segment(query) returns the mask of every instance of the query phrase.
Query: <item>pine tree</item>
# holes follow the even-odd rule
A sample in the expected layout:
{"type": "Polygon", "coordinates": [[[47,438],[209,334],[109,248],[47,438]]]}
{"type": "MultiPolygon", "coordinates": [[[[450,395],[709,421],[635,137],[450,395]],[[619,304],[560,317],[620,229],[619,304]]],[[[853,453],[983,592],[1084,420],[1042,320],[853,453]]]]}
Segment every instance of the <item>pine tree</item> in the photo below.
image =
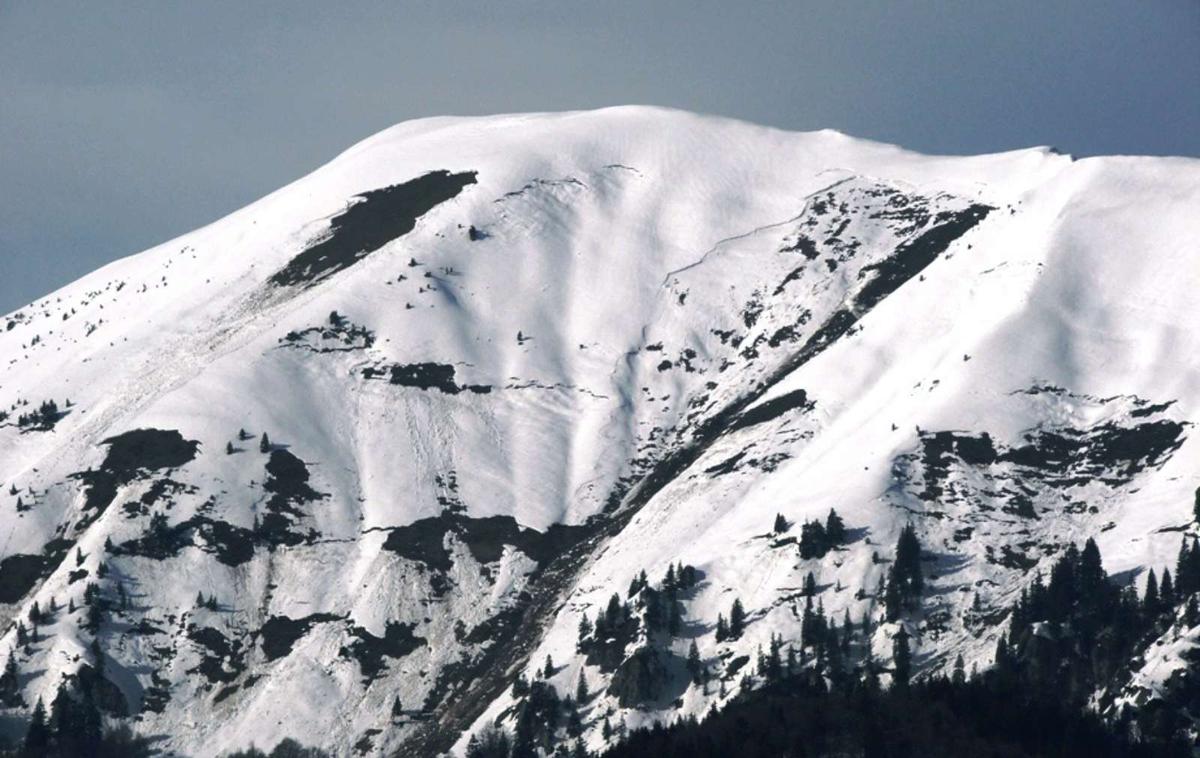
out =
{"type": "Polygon", "coordinates": [[[226,446],[225,451],[227,455],[234,455],[235,450],[231,442],[227,442],[226,446]]]}
{"type": "Polygon", "coordinates": [[[1188,542],[1185,536],[1181,541],[1176,564],[1175,580],[1177,592],[1182,596],[1186,596],[1192,594],[1197,588],[1191,584],[1191,575],[1189,569],[1191,561],[1188,542]]]}
{"type": "MultiPolygon", "coordinates": [[[[1187,572],[1189,576],[1190,592],[1195,592],[1200,591],[1200,541],[1193,536],[1189,550],[1189,560],[1187,568],[1187,572]]],[[[1176,579],[1180,576],[1177,572],[1176,579]]]]}
{"type": "Polygon", "coordinates": [[[15,653],[10,653],[3,672],[0,676],[0,703],[6,707],[19,707],[25,704],[21,696],[19,682],[19,670],[17,665],[15,653]]]}
{"type": "Polygon", "coordinates": [[[799,551],[801,559],[813,559],[822,557],[827,552],[829,547],[825,527],[818,521],[809,521],[802,524],[799,545],[799,551]]]}
{"type": "Polygon", "coordinates": [[[1189,627],[1194,627],[1200,624],[1200,606],[1198,606],[1195,594],[1188,597],[1184,612],[1184,622],[1189,627]]]}
{"type": "Polygon", "coordinates": [[[547,653],[542,674],[544,679],[549,679],[555,674],[555,668],[551,656],[547,653]]]}
{"type": "Polygon", "coordinates": [[[1160,602],[1165,609],[1173,609],[1176,603],[1175,591],[1171,575],[1168,569],[1164,569],[1159,591],[1160,602]]]}
{"type": "Polygon", "coordinates": [[[802,587],[802,595],[807,598],[811,598],[815,596],[817,591],[815,576],[811,571],[806,574],[802,587]]]}
{"type": "Polygon", "coordinates": [[[769,650],[766,661],[766,675],[768,680],[774,682],[781,681],[783,674],[783,666],[780,651],[782,647],[782,638],[777,635],[772,634],[769,646],[769,650]]]}
{"type": "MultiPolygon", "coordinates": [[[[716,626],[715,635],[717,642],[722,642],[729,638],[728,628],[726,621],[723,615],[719,614],[716,626]]],[[[23,630],[19,627],[19,635],[23,634],[23,630]]]]}
{"type": "Polygon", "coordinates": [[[578,630],[577,651],[582,653],[586,645],[587,641],[591,634],[593,629],[591,622],[586,613],[581,614],[578,630]]]}
{"type": "Polygon", "coordinates": [[[745,612],[740,600],[736,597],[731,608],[729,626],[729,636],[733,639],[739,639],[742,635],[744,631],[745,621],[745,612]]]}
{"type": "Polygon", "coordinates": [[[1081,592],[1086,596],[1095,597],[1101,596],[1108,584],[1108,578],[1103,566],[1099,550],[1093,539],[1088,538],[1080,554],[1078,578],[1081,592]]]}
{"type": "Polygon", "coordinates": [[[403,716],[403,709],[402,702],[398,695],[395,696],[391,712],[394,720],[403,716]]]}
{"type": "Polygon", "coordinates": [[[676,597],[676,592],[673,586],[666,594],[667,629],[670,636],[675,637],[679,635],[682,629],[682,617],[680,607],[676,597]]]}
{"type": "Polygon", "coordinates": [[[575,699],[577,703],[581,705],[587,702],[590,698],[590,693],[584,669],[581,666],[577,682],[575,699]]]}
{"type": "Polygon", "coordinates": [[[961,654],[958,654],[955,660],[952,676],[952,682],[957,685],[963,685],[966,681],[965,670],[965,664],[961,654]]]}
{"type": "Polygon", "coordinates": [[[91,644],[87,646],[91,651],[91,660],[96,668],[96,675],[100,676],[104,676],[104,652],[100,647],[100,638],[91,637],[91,644]]]}
{"type": "Polygon", "coordinates": [[[27,756],[45,756],[49,754],[50,734],[47,724],[46,712],[41,699],[39,697],[33,710],[28,728],[22,744],[22,753],[27,756]]]}
{"type": "Polygon", "coordinates": [[[825,528],[826,538],[831,546],[835,546],[843,544],[846,538],[846,532],[844,522],[836,512],[836,510],[831,508],[826,520],[825,528]]]}
{"type": "Polygon", "coordinates": [[[686,665],[694,684],[700,684],[703,665],[696,642],[693,640],[689,647],[686,665]]]}
{"type": "Polygon", "coordinates": [[[884,594],[884,603],[887,621],[893,621],[899,619],[902,611],[903,599],[900,582],[896,576],[896,570],[894,566],[888,573],[888,579],[884,594]]]}
{"type": "Polygon", "coordinates": [[[1193,511],[1194,521],[1200,522],[1200,488],[1199,486],[1195,492],[1194,498],[1193,511]]]}
{"type": "Polygon", "coordinates": [[[788,529],[788,522],[782,514],[777,513],[773,526],[773,533],[778,534],[785,533],[788,529]]]}
{"type": "Polygon", "coordinates": [[[893,639],[893,655],[894,681],[897,686],[907,687],[911,673],[911,652],[909,646],[909,635],[902,624],[899,631],[893,639]]]}
{"type": "Polygon", "coordinates": [[[261,437],[259,446],[260,452],[265,454],[269,452],[271,448],[271,443],[267,433],[264,431],[261,437]]]}
{"type": "Polygon", "coordinates": [[[913,525],[909,524],[902,531],[897,543],[893,570],[901,585],[901,594],[907,597],[918,597],[923,589],[923,579],[921,565],[921,547],[913,525]]]}
{"type": "Polygon", "coordinates": [[[1143,600],[1143,608],[1147,613],[1154,614],[1158,612],[1159,608],[1159,602],[1158,583],[1153,569],[1151,568],[1146,584],[1143,600]]]}

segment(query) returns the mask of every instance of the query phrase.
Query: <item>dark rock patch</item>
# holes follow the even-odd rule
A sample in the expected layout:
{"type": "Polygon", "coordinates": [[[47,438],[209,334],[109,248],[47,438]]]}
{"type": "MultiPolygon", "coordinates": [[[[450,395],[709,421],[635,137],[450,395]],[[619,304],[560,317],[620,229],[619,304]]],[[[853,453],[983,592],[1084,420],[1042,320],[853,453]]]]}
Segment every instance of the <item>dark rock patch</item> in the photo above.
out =
{"type": "Polygon", "coordinates": [[[315,624],[342,620],[343,617],[326,613],[317,613],[296,620],[285,616],[272,616],[263,625],[260,631],[262,651],[269,662],[289,655],[297,642],[306,635],[315,624]]]}
{"type": "Polygon", "coordinates": [[[357,660],[364,678],[368,682],[373,681],[385,668],[384,658],[399,659],[427,644],[425,639],[413,634],[414,625],[395,622],[387,622],[383,637],[376,637],[362,627],[352,626],[348,631],[353,640],[341,648],[340,653],[343,657],[352,657],[357,660]]]}
{"type": "Polygon", "coordinates": [[[438,516],[421,519],[409,525],[390,529],[383,547],[405,558],[421,563],[435,571],[448,571],[452,565],[449,550],[446,546],[446,537],[452,534],[466,546],[476,560],[483,565],[500,560],[505,545],[512,546],[539,563],[545,563],[574,544],[583,532],[583,528],[564,525],[552,525],[544,532],[522,527],[512,516],[496,516],[481,518],[472,518],[456,513],[445,513],[438,516]]]}
{"type": "Polygon", "coordinates": [[[454,395],[464,391],[480,394],[489,394],[493,388],[489,385],[458,385],[455,381],[456,369],[450,365],[427,362],[412,364],[393,364],[386,371],[372,367],[363,368],[363,376],[368,379],[372,379],[379,375],[387,374],[389,383],[400,386],[411,387],[424,390],[438,390],[446,394],[454,395]]]}
{"type": "Polygon", "coordinates": [[[865,267],[860,274],[860,278],[873,271],[874,276],[864,285],[855,298],[856,308],[872,308],[903,284],[926,268],[952,243],[984,219],[994,208],[980,204],[975,204],[959,212],[941,212],[935,219],[936,223],[914,238],[901,243],[892,255],[877,263],[865,267]]]}
{"type": "Polygon", "coordinates": [[[6,604],[18,602],[41,580],[50,575],[65,557],[74,543],[71,539],[56,538],[51,540],[45,545],[41,554],[13,554],[0,561],[0,603],[6,604]]]}
{"type": "Polygon", "coordinates": [[[738,470],[738,465],[747,453],[743,450],[716,464],[705,469],[704,473],[716,476],[732,473],[738,470]]]}
{"type": "Polygon", "coordinates": [[[238,678],[245,669],[245,651],[240,640],[235,639],[231,640],[215,628],[190,625],[187,631],[188,638],[196,644],[202,658],[201,664],[187,673],[200,673],[211,683],[221,683],[226,684],[238,678]]]}
{"type": "Polygon", "coordinates": [[[259,524],[257,535],[273,547],[279,544],[293,546],[315,538],[315,532],[302,533],[294,529],[297,520],[306,517],[304,506],[321,500],[329,496],[317,492],[308,484],[310,476],[306,464],[287,450],[275,449],[270,454],[266,467],[267,477],[262,486],[270,495],[265,504],[266,513],[259,524]]]}
{"type": "Polygon", "coordinates": [[[118,488],[135,480],[142,474],[182,466],[194,459],[199,446],[198,442],[184,439],[177,430],[137,429],[107,439],[100,443],[108,446],[108,452],[99,469],[76,473],[70,476],[83,482],[85,487],[85,510],[92,511],[91,519],[99,518],[115,498],[118,488]]]}
{"type": "Polygon", "coordinates": [[[615,696],[621,708],[632,708],[659,705],[669,702],[686,690],[688,682],[683,661],[669,651],[651,647],[642,647],[619,665],[613,675],[608,688],[608,694],[615,696]]]}
{"type": "Polygon", "coordinates": [[[8,604],[18,602],[39,581],[48,574],[51,567],[46,555],[14,554],[0,560],[0,603],[8,604]]]}
{"type": "Polygon", "coordinates": [[[366,350],[374,345],[376,335],[365,327],[341,319],[324,326],[315,326],[299,331],[290,331],[279,341],[282,347],[305,350],[320,354],[366,350]]]}
{"type": "Polygon", "coordinates": [[[806,413],[812,410],[816,403],[809,400],[805,390],[797,389],[786,393],[763,403],[740,414],[730,425],[729,431],[734,431],[770,421],[794,410],[799,410],[806,413]]]}
{"type": "Polygon", "coordinates": [[[293,259],[281,270],[271,277],[270,282],[277,286],[311,286],[325,278],[349,267],[386,244],[410,232],[415,226],[418,219],[440,204],[455,197],[467,186],[476,183],[476,172],[451,173],[441,169],[403,183],[363,193],[342,213],[332,218],[328,236],[311,245],[293,259]]]}

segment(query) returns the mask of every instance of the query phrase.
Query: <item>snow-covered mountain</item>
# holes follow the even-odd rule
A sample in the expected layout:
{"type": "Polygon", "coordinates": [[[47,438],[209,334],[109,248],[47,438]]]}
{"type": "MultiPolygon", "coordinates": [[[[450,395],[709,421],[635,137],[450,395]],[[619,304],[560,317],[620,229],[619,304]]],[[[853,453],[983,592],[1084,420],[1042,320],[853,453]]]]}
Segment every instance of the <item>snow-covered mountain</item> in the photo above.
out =
{"type": "MultiPolygon", "coordinates": [[[[874,656],[886,662],[899,623],[909,625],[917,672],[947,671],[957,653],[981,669],[989,666],[1008,608],[1065,547],[1095,537],[1109,572],[1130,581],[1173,563],[1200,478],[1192,422],[1200,416],[1200,160],[1130,157],[1075,159],[1045,148],[974,157],[930,157],[828,131],[799,134],[658,108],[626,107],[593,112],[429,119],[403,123],[360,143],[310,175],[215,223],[96,272],[0,320],[0,649],[21,672],[0,729],[17,739],[33,703],[52,700],[64,676],[101,669],[107,706],[168,754],[209,755],[289,737],[340,755],[431,755],[464,748],[469,735],[496,720],[511,725],[522,674],[573,695],[582,670],[592,694],[581,718],[584,744],[601,749],[606,729],[705,713],[752,684],[737,671],[776,635],[799,639],[804,578],[812,572],[827,616],[875,619],[874,656]],[[681,624],[649,663],[637,655],[644,630],[616,651],[582,650],[577,632],[644,571],[654,582],[674,566],[693,566],[695,583],[679,596],[681,624]],[[902,527],[919,533],[927,578],[922,612],[886,623],[877,590],[902,527]],[[797,536],[834,507],[846,524],[845,543],[819,557],[801,558],[797,536]],[[692,642],[722,686],[694,686],[681,668],[692,642]],[[743,635],[717,642],[714,628],[738,598],[748,614],[743,635]]],[[[1151,656],[1128,685],[1144,701],[1187,651],[1178,641],[1151,656]]]]}

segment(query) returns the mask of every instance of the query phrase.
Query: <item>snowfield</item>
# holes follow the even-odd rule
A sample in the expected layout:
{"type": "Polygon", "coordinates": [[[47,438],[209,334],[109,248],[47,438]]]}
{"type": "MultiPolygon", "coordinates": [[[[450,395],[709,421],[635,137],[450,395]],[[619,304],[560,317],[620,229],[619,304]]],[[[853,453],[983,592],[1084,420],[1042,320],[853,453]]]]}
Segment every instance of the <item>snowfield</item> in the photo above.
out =
{"type": "MultiPolygon", "coordinates": [[[[750,685],[732,671],[721,688],[692,685],[683,672],[632,706],[608,689],[615,672],[577,652],[577,629],[644,570],[655,583],[676,563],[696,567],[701,580],[683,599],[683,631],[666,645],[682,662],[692,641],[715,672],[769,644],[772,635],[799,639],[802,581],[812,571],[826,615],[875,618],[874,657],[887,662],[896,624],[879,623],[878,586],[902,526],[914,524],[926,551],[927,604],[909,623],[917,672],[946,670],[960,652],[969,666],[989,666],[1005,610],[1064,547],[1095,537],[1109,572],[1132,582],[1173,562],[1200,478],[1192,424],[1200,415],[1200,160],[1129,157],[1074,159],[1046,147],[978,157],[926,156],[828,131],[795,133],[660,108],[624,107],[590,112],[428,119],[403,123],[358,144],[322,168],[222,220],[102,269],[0,320],[0,553],[1,651],[18,659],[22,700],[0,724],[12,739],[35,700],[51,701],[63,677],[91,664],[95,636],[129,722],[167,754],[209,755],[289,737],[340,755],[431,755],[463,749],[469,735],[498,719],[511,726],[514,678],[555,662],[550,682],[568,696],[583,670],[593,695],[582,723],[587,746],[603,747],[602,720],[627,727],[705,713],[750,685]],[[794,537],[834,507],[846,523],[848,542],[819,559],[801,559],[794,537]],[[715,623],[738,597],[750,621],[741,639],[715,642],[715,623]],[[33,643],[17,644],[16,619],[57,604],[33,643]],[[772,534],[776,513],[792,524],[788,534],[772,534]]],[[[1153,693],[1197,635],[1179,630],[1129,685],[1153,693]]]]}

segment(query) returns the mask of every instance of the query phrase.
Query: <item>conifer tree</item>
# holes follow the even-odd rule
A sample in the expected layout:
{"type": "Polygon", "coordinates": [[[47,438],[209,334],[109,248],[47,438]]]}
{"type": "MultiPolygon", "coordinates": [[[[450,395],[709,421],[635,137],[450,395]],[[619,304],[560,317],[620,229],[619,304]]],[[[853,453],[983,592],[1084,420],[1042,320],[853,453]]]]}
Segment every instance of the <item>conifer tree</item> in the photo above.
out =
{"type": "Polygon", "coordinates": [[[903,687],[907,686],[911,673],[911,652],[909,646],[909,635],[902,624],[899,631],[893,639],[893,655],[894,681],[896,685],[903,687]]]}
{"type": "Polygon", "coordinates": [[[745,611],[739,598],[735,598],[731,608],[729,626],[729,636],[733,639],[737,639],[741,637],[744,631],[745,621],[745,611]]]}
{"type": "Polygon", "coordinates": [[[1200,606],[1198,606],[1195,594],[1188,597],[1184,612],[1184,622],[1189,627],[1194,627],[1200,624],[1200,606]]]}
{"type": "Polygon", "coordinates": [[[958,654],[955,659],[952,677],[952,683],[960,686],[966,683],[965,668],[964,661],[961,654],[958,654]]]}
{"type": "Polygon", "coordinates": [[[45,709],[39,697],[31,715],[31,719],[22,744],[22,753],[27,756],[48,756],[50,744],[50,736],[45,709]]]}
{"type": "Polygon", "coordinates": [[[1171,575],[1169,569],[1164,569],[1159,589],[1159,596],[1161,604],[1165,609],[1170,609],[1174,608],[1176,600],[1175,595],[1175,591],[1171,575]]]}
{"type": "Polygon", "coordinates": [[[839,642],[843,655],[847,656],[849,655],[854,629],[850,616],[848,607],[844,612],[843,617],[841,638],[839,642]]]}
{"type": "Polygon", "coordinates": [[[773,533],[778,534],[785,533],[788,529],[788,522],[782,514],[777,513],[773,525],[773,533]]]}
{"type": "Polygon", "coordinates": [[[1153,570],[1151,568],[1146,584],[1143,600],[1143,608],[1147,613],[1154,614],[1158,612],[1159,608],[1159,597],[1157,580],[1153,570]]]}
{"type": "Polygon", "coordinates": [[[1185,596],[1189,595],[1197,589],[1191,585],[1191,575],[1189,569],[1191,561],[1188,542],[1185,536],[1181,541],[1176,563],[1175,582],[1176,589],[1181,596],[1185,596]]]}
{"type": "Polygon", "coordinates": [[[19,678],[19,670],[17,665],[15,653],[10,653],[2,674],[0,674],[0,703],[6,707],[19,707],[25,705],[20,693],[19,678]]]}
{"type": "Polygon", "coordinates": [[[590,620],[586,613],[581,615],[578,627],[578,632],[577,651],[582,652],[586,644],[588,638],[591,634],[593,628],[590,620]]]}
{"type": "Polygon", "coordinates": [[[780,681],[783,676],[783,665],[780,651],[782,647],[782,638],[772,633],[766,663],[766,674],[768,681],[775,682],[780,681]]]}
{"type": "Polygon", "coordinates": [[[802,524],[799,545],[799,551],[801,559],[809,559],[820,558],[829,550],[828,539],[824,526],[818,521],[809,521],[802,524]]]}
{"type": "Polygon", "coordinates": [[[231,442],[227,442],[226,446],[225,451],[227,455],[233,455],[235,451],[233,446],[231,442]]]}
{"type": "Polygon", "coordinates": [[[831,546],[835,546],[843,544],[846,538],[846,532],[844,522],[834,509],[831,508],[826,520],[825,528],[826,538],[831,546]]]}
{"type": "Polygon", "coordinates": [[[887,620],[892,621],[899,619],[902,611],[903,598],[900,581],[897,579],[895,567],[888,574],[888,579],[884,594],[884,603],[886,616],[887,620]]]}
{"type": "Polygon", "coordinates": [[[811,598],[816,595],[816,581],[813,573],[811,571],[806,574],[802,588],[802,594],[804,597],[811,598]]]}
{"type": "Polygon", "coordinates": [[[582,705],[590,699],[590,693],[584,669],[581,666],[577,682],[575,699],[578,704],[582,705]]]}
{"type": "Polygon", "coordinates": [[[688,652],[686,665],[694,684],[700,683],[703,666],[696,642],[692,639],[688,652]]]}
{"type": "MultiPolygon", "coordinates": [[[[716,626],[715,635],[717,642],[724,642],[729,636],[727,624],[723,614],[719,614],[716,626]]],[[[23,630],[20,626],[18,629],[19,635],[18,639],[20,641],[23,634],[23,630]]]]}
{"type": "Polygon", "coordinates": [[[104,675],[104,652],[100,647],[100,638],[92,637],[91,644],[87,646],[91,651],[91,660],[95,665],[96,669],[96,673],[99,677],[104,675]]]}
{"type": "Polygon", "coordinates": [[[271,444],[268,435],[264,431],[261,437],[259,446],[260,452],[265,454],[269,452],[271,448],[271,444]]]}

